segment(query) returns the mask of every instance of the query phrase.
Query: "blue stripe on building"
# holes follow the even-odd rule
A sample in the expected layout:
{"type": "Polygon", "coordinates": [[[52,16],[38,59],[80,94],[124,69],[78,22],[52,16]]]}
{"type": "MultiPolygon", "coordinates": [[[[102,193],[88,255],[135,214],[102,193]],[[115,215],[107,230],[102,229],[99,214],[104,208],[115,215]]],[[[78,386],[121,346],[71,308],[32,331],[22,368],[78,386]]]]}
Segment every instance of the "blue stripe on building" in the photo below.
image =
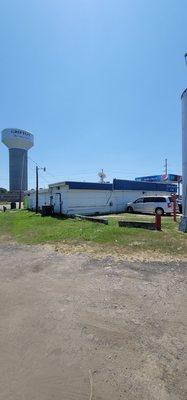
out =
{"type": "Polygon", "coordinates": [[[158,183],[148,182],[131,181],[127,180],[122,180],[114,179],[113,182],[113,189],[116,190],[131,190],[150,191],[159,191],[175,193],[177,192],[177,185],[173,184],[158,183]]]}
{"type": "Polygon", "coordinates": [[[126,180],[113,179],[113,184],[107,183],[100,183],[84,182],[66,181],[65,184],[69,186],[69,189],[80,189],[85,190],[83,189],[92,190],[128,190],[151,191],[155,192],[157,191],[162,192],[176,193],[177,191],[177,185],[173,184],[146,182],[142,182],[126,180]]]}
{"type": "Polygon", "coordinates": [[[79,189],[96,190],[112,190],[113,186],[112,184],[104,183],[98,183],[86,182],[82,182],[66,181],[65,184],[69,186],[69,189],[79,189]]]}

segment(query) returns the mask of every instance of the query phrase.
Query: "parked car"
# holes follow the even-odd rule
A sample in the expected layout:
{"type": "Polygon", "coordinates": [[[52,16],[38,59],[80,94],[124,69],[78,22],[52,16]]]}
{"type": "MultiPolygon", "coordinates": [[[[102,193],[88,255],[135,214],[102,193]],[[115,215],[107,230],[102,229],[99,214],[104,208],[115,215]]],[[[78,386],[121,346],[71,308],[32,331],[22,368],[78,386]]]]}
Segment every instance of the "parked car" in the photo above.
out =
{"type": "Polygon", "coordinates": [[[182,214],[182,202],[178,202],[179,213],[182,214]]]}
{"type": "MultiPolygon", "coordinates": [[[[173,211],[173,204],[171,196],[147,196],[139,198],[133,202],[128,203],[127,206],[127,212],[131,213],[135,212],[140,213],[152,213],[162,215],[167,214],[165,215],[170,215],[173,211]]],[[[177,213],[178,211],[178,205],[177,207],[177,213]]]]}
{"type": "MultiPolygon", "coordinates": [[[[176,201],[176,211],[181,214],[182,214],[182,198],[177,198],[176,201]]],[[[171,195],[170,200],[172,202],[173,202],[173,198],[171,195]]]]}

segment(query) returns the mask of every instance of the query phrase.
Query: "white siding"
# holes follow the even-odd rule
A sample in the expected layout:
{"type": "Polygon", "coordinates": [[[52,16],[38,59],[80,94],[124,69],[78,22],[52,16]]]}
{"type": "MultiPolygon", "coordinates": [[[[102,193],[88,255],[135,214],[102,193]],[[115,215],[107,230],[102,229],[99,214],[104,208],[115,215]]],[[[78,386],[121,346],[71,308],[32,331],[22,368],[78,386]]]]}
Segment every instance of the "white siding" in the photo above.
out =
{"type": "MultiPolygon", "coordinates": [[[[41,209],[43,205],[49,205],[50,203],[50,199],[49,190],[41,190],[43,191],[39,191],[38,201],[38,205],[39,209],[41,209]]],[[[32,209],[35,210],[36,202],[36,192],[34,191],[32,191],[26,195],[27,199],[28,208],[32,210],[32,209]]]]}
{"type": "MultiPolygon", "coordinates": [[[[145,195],[167,195],[170,193],[166,192],[140,191],[134,190],[116,190],[112,191],[104,190],[72,189],[65,185],[61,185],[60,188],[55,186],[51,187],[47,190],[39,191],[39,208],[42,208],[42,205],[48,205],[50,204],[54,206],[54,212],[59,214],[60,210],[60,198],[59,193],[61,193],[62,207],[62,214],[79,214],[86,215],[98,213],[101,214],[113,213],[122,212],[126,210],[127,203],[136,200],[136,199],[145,195]]],[[[29,209],[35,209],[35,192],[30,192],[28,199],[29,209]]]]}
{"type": "Polygon", "coordinates": [[[68,203],[67,212],[70,214],[80,214],[101,213],[110,212],[111,207],[110,204],[111,191],[99,190],[78,190],[72,189],[67,192],[67,205],[68,203]]]}

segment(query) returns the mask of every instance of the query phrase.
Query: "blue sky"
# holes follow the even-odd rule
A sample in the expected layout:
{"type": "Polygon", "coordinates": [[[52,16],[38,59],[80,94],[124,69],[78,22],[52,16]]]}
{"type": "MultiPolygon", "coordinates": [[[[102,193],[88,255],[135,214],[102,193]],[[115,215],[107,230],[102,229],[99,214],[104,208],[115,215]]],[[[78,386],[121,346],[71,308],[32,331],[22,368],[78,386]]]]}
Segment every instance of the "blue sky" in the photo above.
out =
{"type": "MultiPolygon", "coordinates": [[[[32,132],[35,137],[35,145],[29,152],[30,158],[47,167],[46,173],[40,172],[40,187],[48,186],[46,183],[68,179],[98,181],[97,173],[102,167],[107,175],[107,179],[120,178],[130,179],[140,175],[159,174],[163,172],[164,158],[168,158],[169,172],[181,173],[181,93],[187,85],[187,72],[183,57],[187,49],[187,0],[10,0],[0,0],[0,129],[11,127],[23,128],[32,132]]],[[[1,142],[0,147],[0,186],[8,187],[8,150],[1,142]]],[[[34,163],[29,159],[29,186],[34,188],[34,163]]]]}

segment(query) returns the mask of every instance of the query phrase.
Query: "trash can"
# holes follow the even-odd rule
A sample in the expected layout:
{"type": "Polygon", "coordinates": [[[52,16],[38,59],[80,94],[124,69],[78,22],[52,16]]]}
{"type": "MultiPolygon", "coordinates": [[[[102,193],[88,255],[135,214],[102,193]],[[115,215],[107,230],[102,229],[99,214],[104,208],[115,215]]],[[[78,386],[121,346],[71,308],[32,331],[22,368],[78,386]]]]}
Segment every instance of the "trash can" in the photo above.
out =
{"type": "Polygon", "coordinates": [[[47,205],[43,206],[42,207],[42,213],[41,211],[42,216],[48,216],[52,215],[54,210],[53,206],[47,205]]]}

